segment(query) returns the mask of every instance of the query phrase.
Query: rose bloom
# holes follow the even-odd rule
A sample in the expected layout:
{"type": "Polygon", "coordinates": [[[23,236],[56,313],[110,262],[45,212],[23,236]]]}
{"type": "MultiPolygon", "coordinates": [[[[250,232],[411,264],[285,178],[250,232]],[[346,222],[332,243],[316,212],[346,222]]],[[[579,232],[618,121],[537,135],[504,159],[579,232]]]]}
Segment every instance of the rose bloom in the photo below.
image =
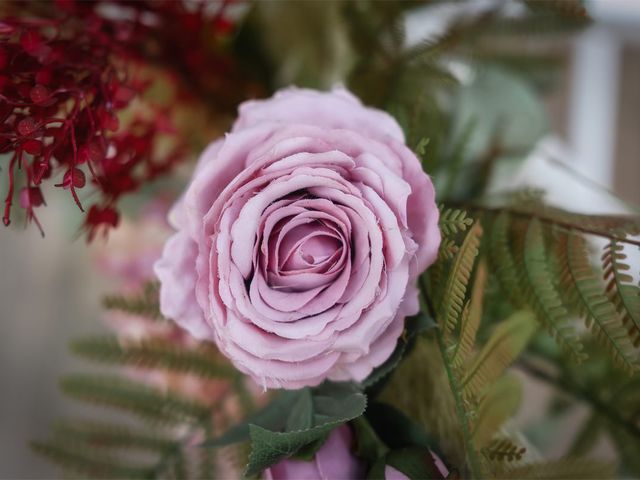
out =
{"type": "Polygon", "coordinates": [[[316,385],[327,379],[338,381],[361,381],[390,356],[403,330],[405,317],[419,312],[417,277],[435,260],[440,241],[433,186],[416,156],[405,144],[402,130],[392,117],[381,111],[365,107],[344,88],[326,92],[302,89],[287,89],[266,100],[244,102],[230,134],[205,149],[188,190],[169,216],[177,232],[166,244],[161,259],[154,268],[161,282],[161,311],[198,338],[213,340],[235,365],[265,388],[297,388],[316,385]]]}
{"type": "MultiPolygon", "coordinates": [[[[309,461],[293,459],[284,459],[264,471],[264,480],[359,480],[365,478],[366,470],[364,462],[354,455],[352,451],[354,440],[350,427],[345,424],[333,430],[324,444],[317,452],[313,459],[309,461]]],[[[390,465],[386,465],[384,472],[385,480],[409,480],[407,476],[390,465]]],[[[435,462],[436,466],[443,479],[448,476],[448,470],[440,458],[429,450],[435,462]]]]}

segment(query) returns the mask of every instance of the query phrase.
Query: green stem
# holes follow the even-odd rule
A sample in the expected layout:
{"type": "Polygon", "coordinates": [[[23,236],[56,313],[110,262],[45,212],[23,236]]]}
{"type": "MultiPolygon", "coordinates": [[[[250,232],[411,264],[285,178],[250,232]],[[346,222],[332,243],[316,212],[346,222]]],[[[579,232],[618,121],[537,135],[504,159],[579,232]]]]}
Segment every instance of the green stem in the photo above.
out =
{"type": "Polygon", "coordinates": [[[540,222],[562,228],[571,231],[576,230],[586,234],[597,236],[640,247],[640,241],[613,233],[607,233],[583,226],[577,223],[566,222],[556,218],[551,217],[540,212],[523,211],[513,207],[492,207],[473,203],[461,202],[444,202],[448,206],[460,208],[470,211],[492,213],[494,214],[504,212],[514,216],[529,219],[537,218],[540,222]]]}
{"type": "MultiPolygon", "coordinates": [[[[456,413],[462,432],[468,463],[470,478],[479,480],[482,479],[482,472],[479,460],[475,449],[473,443],[468,419],[461,394],[461,388],[450,364],[445,345],[440,328],[434,329],[438,345],[442,358],[449,384],[454,400],[456,413]]],[[[420,291],[430,314],[439,326],[436,316],[435,309],[428,294],[425,281],[420,277],[419,281],[420,291]]]]}

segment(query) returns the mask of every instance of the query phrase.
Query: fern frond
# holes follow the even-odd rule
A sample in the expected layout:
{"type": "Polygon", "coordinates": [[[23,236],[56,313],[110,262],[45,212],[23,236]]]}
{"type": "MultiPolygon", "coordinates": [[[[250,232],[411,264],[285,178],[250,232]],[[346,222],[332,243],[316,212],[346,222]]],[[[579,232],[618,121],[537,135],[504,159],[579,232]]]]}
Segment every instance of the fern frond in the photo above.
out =
{"type": "Polygon", "coordinates": [[[78,400],[121,409],[132,413],[150,421],[169,424],[185,422],[194,422],[210,414],[210,410],[208,406],[197,403],[190,399],[184,398],[172,393],[164,393],[156,389],[118,376],[106,375],[75,375],[64,378],[61,382],[61,388],[64,393],[78,400]]]}
{"type": "Polygon", "coordinates": [[[619,237],[623,238],[628,235],[640,235],[640,217],[627,215],[588,215],[568,211],[545,204],[540,197],[537,201],[531,195],[528,202],[519,202],[507,208],[489,209],[490,210],[506,210],[514,215],[531,218],[535,218],[547,224],[570,230],[575,230],[607,237],[619,237]]]}
{"type": "Polygon", "coordinates": [[[449,236],[457,234],[457,233],[466,231],[473,223],[473,219],[469,217],[467,212],[463,210],[450,208],[446,208],[442,205],[439,205],[440,214],[439,225],[440,230],[443,236],[449,236]]]}
{"type": "Polygon", "coordinates": [[[612,465],[585,458],[564,458],[558,460],[545,462],[533,463],[506,469],[501,472],[498,472],[494,478],[508,480],[518,479],[527,480],[600,480],[614,477],[614,470],[612,465]]]}
{"type": "Polygon", "coordinates": [[[554,285],[554,278],[547,260],[541,223],[538,219],[533,219],[528,224],[522,256],[523,256],[522,281],[527,286],[529,303],[545,327],[561,346],[577,363],[581,363],[586,357],[576,332],[571,324],[566,310],[554,285]]]}
{"type": "Polygon", "coordinates": [[[239,376],[238,372],[228,364],[222,363],[218,352],[215,348],[204,345],[189,350],[170,341],[155,339],[132,343],[121,343],[114,335],[105,337],[94,337],[77,340],[71,343],[70,348],[72,352],[81,357],[103,363],[132,366],[139,368],[152,369],[164,369],[193,374],[203,378],[214,379],[220,378],[233,379],[239,376]]]}
{"type": "Polygon", "coordinates": [[[607,283],[606,288],[607,293],[622,317],[622,321],[626,327],[635,347],[640,346],[640,288],[632,284],[633,277],[627,273],[631,269],[625,261],[627,257],[624,251],[624,246],[613,239],[605,248],[602,258],[604,273],[604,278],[607,283]]]}
{"type": "Polygon", "coordinates": [[[464,306],[467,286],[469,282],[474,263],[479,250],[480,240],[482,232],[482,228],[479,222],[476,222],[467,233],[459,251],[454,258],[442,294],[438,318],[444,322],[443,328],[446,335],[450,335],[457,327],[461,317],[464,306]]]}
{"type": "Polygon", "coordinates": [[[176,440],[164,437],[158,432],[137,431],[128,426],[88,420],[74,420],[58,421],[53,428],[53,432],[56,437],[71,439],[95,448],[130,449],[144,450],[161,452],[172,448],[177,444],[176,440]]]}
{"type": "MultiPolygon", "coordinates": [[[[526,451],[526,449],[514,443],[511,439],[505,438],[499,438],[491,441],[490,444],[485,447],[481,450],[482,454],[488,459],[493,461],[510,462],[520,460],[526,451]]],[[[513,479],[522,477],[514,476],[513,479]]]]}
{"type": "Polygon", "coordinates": [[[493,383],[515,359],[527,344],[537,327],[534,317],[529,311],[519,311],[497,326],[490,338],[465,372],[465,376],[461,383],[465,398],[480,397],[485,389],[493,383]]]}
{"type": "Polygon", "coordinates": [[[66,470],[91,478],[118,479],[144,479],[149,478],[153,468],[140,466],[128,465],[97,452],[80,444],[72,442],[53,441],[49,442],[32,442],[31,447],[33,451],[47,458],[52,462],[66,470]]]}
{"type": "Polygon", "coordinates": [[[159,320],[164,318],[160,311],[159,302],[159,282],[148,282],[144,287],[141,293],[134,296],[112,295],[103,297],[103,305],[106,310],[116,310],[121,311],[151,319],[159,320]]]}
{"type": "Polygon", "coordinates": [[[473,424],[473,428],[472,435],[474,443],[479,449],[487,445],[490,440],[498,433],[501,427],[516,411],[521,404],[522,390],[520,382],[514,376],[504,376],[491,386],[478,408],[473,424]]]}
{"type": "Polygon", "coordinates": [[[511,216],[506,212],[501,212],[495,219],[492,225],[489,240],[490,259],[502,290],[507,294],[515,306],[521,307],[527,304],[526,293],[520,282],[520,275],[512,249],[512,243],[509,235],[511,223],[511,216]]]}
{"type": "Polygon", "coordinates": [[[593,332],[596,338],[611,355],[614,363],[632,374],[637,368],[637,363],[634,359],[633,346],[628,338],[627,333],[616,312],[616,308],[606,295],[600,281],[599,277],[590,264],[586,242],[582,236],[574,233],[562,233],[559,237],[558,247],[561,264],[561,284],[570,305],[574,306],[580,315],[585,318],[587,327],[593,332]]]}
{"type": "Polygon", "coordinates": [[[457,243],[453,239],[444,237],[441,242],[438,254],[438,260],[443,261],[447,261],[452,259],[459,250],[457,243]]]}
{"type": "Polygon", "coordinates": [[[487,276],[486,262],[480,261],[477,268],[472,289],[471,298],[464,310],[460,324],[458,336],[458,340],[451,356],[451,363],[455,369],[460,369],[468,359],[472,352],[475,344],[477,331],[479,327],[482,316],[482,307],[484,292],[487,276]]]}

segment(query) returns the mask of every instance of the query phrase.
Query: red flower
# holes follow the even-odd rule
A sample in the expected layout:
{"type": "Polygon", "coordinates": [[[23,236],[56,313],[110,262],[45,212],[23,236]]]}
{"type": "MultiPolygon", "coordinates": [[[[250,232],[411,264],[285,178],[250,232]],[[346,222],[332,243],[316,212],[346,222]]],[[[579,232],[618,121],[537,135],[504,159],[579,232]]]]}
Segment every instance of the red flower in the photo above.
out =
{"type": "MultiPolygon", "coordinates": [[[[50,12],[47,17],[34,17],[28,4],[17,2],[12,6],[16,16],[0,20],[0,153],[9,154],[8,165],[1,170],[9,178],[3,218],[5,225],[10,223],[18,174],[24,178],[25,189],[20,192],[40,192],[39,185],[54,175],[63,175],[57,186],[69,190],[79,208],[83,210],[77,191],[89,183],[100,193],[98,204],[91,208],[85,224],[91,239],[98,227],[117,225],[116,203],[122,195],[136,191],[140,186],[167,172],[185,156],[186,148],[181,144],[162,158],[156,158],[157,135],[175,131],[166,112],[147,118],[136,118],[126,129],[121,127],[118,114],[149,89],[151,82],[140,80],[137,72],[144,61],[158,62],[183,78],[200,78],[194,72],[215,64],[217,69],[208,75],[227,75],[227,66],[203,39],[205,35],[228,35],[229,26],[223,17],[224,5],[212,16],[205,14],[204,5],[190,12],[182,2],[173,1],[143,2],[59,0],[33,11],[41,15],[50,12]],[[110,7],[122,9],[122,15],[106,15],[99,7],[107,2],[110,7]],[[88,174],[92,182],[85,181],[88,174]]],[[[20,193],[20,205],[27,211],[27,217],[39,226],[34,209],[44,204],[29,193],[20,193]]],[[[197,80],[195,87],[184,90],[202,91],[204,87],[197,80]]]]}

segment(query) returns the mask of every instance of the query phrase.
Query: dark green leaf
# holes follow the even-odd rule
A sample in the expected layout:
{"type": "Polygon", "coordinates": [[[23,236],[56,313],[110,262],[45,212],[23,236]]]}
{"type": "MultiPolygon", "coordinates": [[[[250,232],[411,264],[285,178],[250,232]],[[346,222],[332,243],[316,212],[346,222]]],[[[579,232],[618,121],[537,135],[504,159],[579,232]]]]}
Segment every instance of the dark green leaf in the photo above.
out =
{"type": "Polygon", "coordinates": [[[200,446],[205,447],[220,447],[248,440],[249,438],[249,425],[254,424],[270,430],[278,430],[284,426],[293,406],[298,399],[301,391],[283,391],[265,407],[251,416],[243,422],[232,427],[220,436],[216,438],[207,440],[200,446]]]}
{"type": "Polygon", "coordinates": [[[253,424],[249,425],[251,444],[251,453],[245,474],[249,476],[257,474],[280,460],[294,455],[303,449],[307,454],[310,447],[312,451],[320,446],[319,441],[326,437],[328,433],[336,427],[363,414],[366,407],[366,397],[355,385],[346,383],[325,383],[314,389],[305,389],[295,392],[297,397],[292,404],[289,414],[281,428],[269,429],[253,424]],[[287,427],[300,426],[310,418],[311,422],[310,428],[298,430],[287,430],[287,427]],[[311,412],[303,412],[304,407],[311,407],[311,412]]]}

